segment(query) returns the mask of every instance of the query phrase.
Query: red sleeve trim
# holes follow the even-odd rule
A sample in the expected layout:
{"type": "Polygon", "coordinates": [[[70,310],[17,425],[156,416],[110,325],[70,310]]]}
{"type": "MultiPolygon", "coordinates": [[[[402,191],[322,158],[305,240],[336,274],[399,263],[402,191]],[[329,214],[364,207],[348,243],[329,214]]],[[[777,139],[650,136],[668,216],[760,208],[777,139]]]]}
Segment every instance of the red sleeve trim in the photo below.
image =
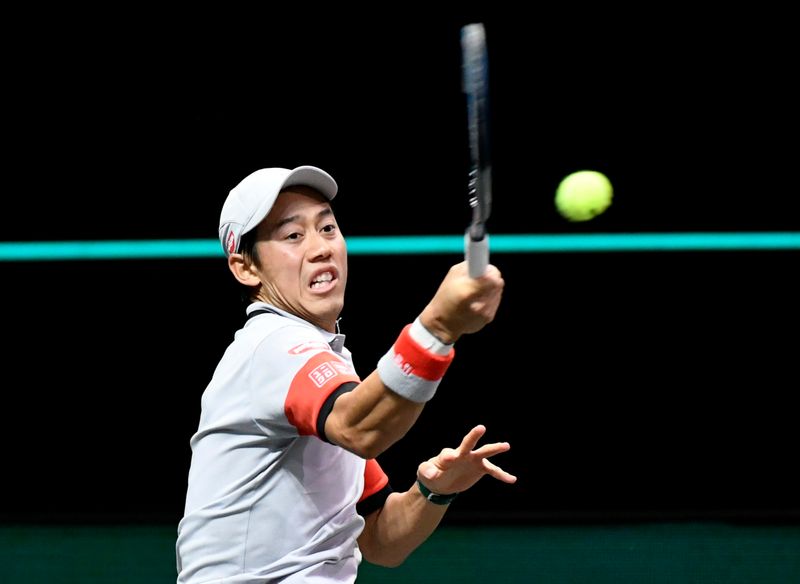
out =
{"type": "Polygon", "coordinates": [[[367,459],[364,474],[364,490],[359,501],[360,502],[383,489],[387,485],[389,481],[388,477],[375,459],[367,459]]]}
{"type": "Polygon", "coordinates": [[[320,352],[311,357],[293,378],[284,403],[284,410],[287,418],[292,425],[296,427],[300,435],[317,435],[317,421],[321,408],[330,394],[343,384],[349,382],[361,382],[350,364],[330,352],[320,352]]]}

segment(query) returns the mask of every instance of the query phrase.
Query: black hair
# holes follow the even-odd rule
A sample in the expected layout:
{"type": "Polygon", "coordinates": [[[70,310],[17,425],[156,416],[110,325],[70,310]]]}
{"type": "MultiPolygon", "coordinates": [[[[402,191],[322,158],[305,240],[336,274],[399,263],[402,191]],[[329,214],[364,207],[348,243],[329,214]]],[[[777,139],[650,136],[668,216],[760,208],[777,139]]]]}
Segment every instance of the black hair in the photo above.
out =
{"type": "Polygon", "coordinates": [[[257,229],[255,228],[242,235],[239,246],[239,253],[243,255],[246,260],[251,261],[259,265],[259,260],[256,247],[257,239],[257,229]]]}
{"type": "MultiPolygon", "coordinates": [[[[258,240],[257,235],[257,229],[254,229],[244,234],[241,238],[239,246],[239,252],[244,258],[245,262],[251,262],[260,267],[260,263],[257,251],[256,244],[258,240]]],[[[245,290],[242,291],[241,297],[242,301],[246,306],[257,300],[257,296],[260,286],[245,286],[245,290]]]]}

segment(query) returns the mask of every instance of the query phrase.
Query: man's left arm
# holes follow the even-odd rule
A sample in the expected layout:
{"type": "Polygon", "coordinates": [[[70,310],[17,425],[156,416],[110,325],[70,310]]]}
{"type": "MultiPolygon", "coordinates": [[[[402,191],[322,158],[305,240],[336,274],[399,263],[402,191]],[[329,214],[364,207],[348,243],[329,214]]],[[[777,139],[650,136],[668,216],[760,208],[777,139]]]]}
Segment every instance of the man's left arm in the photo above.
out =
{"type": "Polygon", "coordinates": [[[506,442],[492,443],[476,448],[477,443],[487,430],[480,424],[472,429],[464,438],[458,449],[445,448],[436,456],[420,464],[417,473],[417,480],[407,492],[390,494],[382,507],[366,516],[364,529],[358,539],[359,546],[365,559],[371,563],[388,567],[397,567],[433,533],[441,521],[449,505],[457,494],[470,488],[483,476],[487,474],[505,483],[514,483],[516,478],[488,460],[492,456],[508,451],[511,446],[506,442]]]}

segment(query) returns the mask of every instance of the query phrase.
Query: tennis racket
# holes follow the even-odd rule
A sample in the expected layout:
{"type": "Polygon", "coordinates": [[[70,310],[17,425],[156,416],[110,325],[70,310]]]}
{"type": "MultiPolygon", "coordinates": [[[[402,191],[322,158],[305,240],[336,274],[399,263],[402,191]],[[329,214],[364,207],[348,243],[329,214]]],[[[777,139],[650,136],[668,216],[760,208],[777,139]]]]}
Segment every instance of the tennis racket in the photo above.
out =
{"type": "Polygon", "coordinates": [[[461,38],[463,81],[463,90],[466,96],[469,140],[470,166],[468,186],[469,204],[472,210],[471,222],[465,234],[465,256],[471,278],[477,278],[483,275],[489,262],[489,239],[486,226],[491,210],[491,169],[489,145],[488,58],[484,25],[481,23],[464,25],[461,29],[461,38]]]}

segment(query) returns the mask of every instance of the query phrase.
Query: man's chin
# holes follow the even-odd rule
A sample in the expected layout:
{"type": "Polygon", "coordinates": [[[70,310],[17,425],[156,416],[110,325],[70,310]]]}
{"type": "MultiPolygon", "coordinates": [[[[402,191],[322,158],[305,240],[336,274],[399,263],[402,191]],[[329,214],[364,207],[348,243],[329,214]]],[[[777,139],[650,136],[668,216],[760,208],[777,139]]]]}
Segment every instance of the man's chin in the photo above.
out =
{"type": "Polygon", "coordinates": [[[343,308],[343,304],[340,300],[328,299],[321,299],[309,307],[315,321],[323,328],[329,330],[333,330],[337,319],[343,308]]]}

